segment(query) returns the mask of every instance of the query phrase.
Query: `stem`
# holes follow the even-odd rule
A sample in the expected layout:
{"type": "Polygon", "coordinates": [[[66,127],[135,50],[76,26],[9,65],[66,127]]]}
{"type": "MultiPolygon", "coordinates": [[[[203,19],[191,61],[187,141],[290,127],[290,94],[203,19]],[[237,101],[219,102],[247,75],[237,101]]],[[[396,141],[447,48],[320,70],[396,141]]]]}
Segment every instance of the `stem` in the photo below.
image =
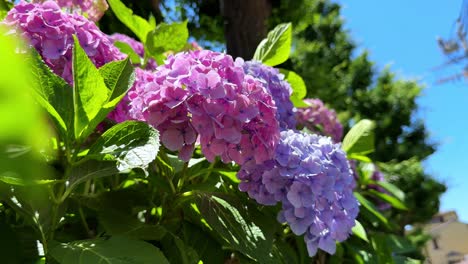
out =
{"type": "Polygon", "coordinates": [[[79,206],[79,212],[82,223],[88,237],[91,237],[91,232],[85,218],[84,213],[81,206],[79,206]]]}
{"type": "Polygon", "coordinates": [[[178,181],[177,188],[178,186],[178,190],[181,190],[184,184],[185,179],[187,170],[188,168],[188,162],[185,162],[183,168],[181,172],[181,176],[178,181]]]}
{"type": "Polygon", "coordinates": [[[170,186],[173,193],[173,194],[177,193],[176,189],[171,179],[166,175],[165,175],[168,181],[170,186]]]}

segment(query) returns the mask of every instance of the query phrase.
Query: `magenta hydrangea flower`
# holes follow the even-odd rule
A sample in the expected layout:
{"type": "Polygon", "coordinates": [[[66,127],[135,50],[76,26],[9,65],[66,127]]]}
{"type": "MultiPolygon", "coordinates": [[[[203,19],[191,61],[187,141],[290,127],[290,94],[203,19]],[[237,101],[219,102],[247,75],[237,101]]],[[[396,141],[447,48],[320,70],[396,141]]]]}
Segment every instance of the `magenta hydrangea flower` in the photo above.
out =
{"type": "MultiPolygon", "coordinates": [[[[143,44],[140,42],[126,35],[118,33],[115,33],[109,36],[109,37],[113,43],[117,42],[122,42],[128,44],[135,52],[137,54],[142,58],[144,58],[144,53],[145,53],[143,44]]],[[[155,70],[157,66],[156,61],[155,63],[154,59],[149,59],[145,68],[147,70],[155,70]]],[[[140,64],[136,64],[135,66],[141,66],[140,64]]]]}
{"type": "Polygon", "coordinates": [[[277,107],[277,115],[276,117],[282,129],[294,129],[296,126],[296,119],[293,105],[290,99],[292,92],[292,87],[284,79],[284,75],[280,74],[279,70],[255,61],[248,61],[243,64],[244,71],[249,74],[259,79],[266,88],[271,94],[277,107]]]}
{"type": "MultiPolygon", "coordinates": [[[[55,0],[60,7],[66,9],[70,13],[76,12],[84,16],[93,22],[97,22],[103,15],[108,8],[109,7],[106,0],[55,0]]],[[[41,3],[46,2],[43,0],[33,0],[32,3],[41,3]]]]}
{"type": "Polygon", "coordinates": [[[336,112],[327,108],[320,99],[305,99],[304,102],[310,106],[303,108],[298,108],[296,114],[298,125],[305,127],[310,130],[317,133],[328,136],[331,136],[334,142],[340,142],[342,138],[343,134],[343,128],[337,117],[336,112]]]}
{"type": "MultiPolygon", "coordinates": [[[[159,66],[150,78],[151,73],[143,73],[137,70],[137,82],[128,94],[127,111],[130,119],[144,120],[152,125],[160,131],[162,143],[170,150],[179,151],[179,157],[184,160],[189,160],[197,137],[203,153],[209,161],[213,161],[218,155],[224,163],[233,161],[241,165],[250,158],[258,164],[272,158],[277,143],[279,139],[279,126],[276,117],[276,108],[271,96],[262,84],[255,78],[244,73],[242,66],[235,63],[230,55],[206,50],[199,50],[187,52],[179,53],[169,57],[164,65],[159,66]],[[138,79],[140,75],[147,79],[141,83],[138,79]]],[[[125,116],[120,114],[116,116],[125,116]]]]}
{"type": "Polygon", "coordinates": [[[51,68],[53,72],[65,79],[70,85],[73,81],[72,72],[72,59],[73,35],[76,35],[81,45],[94,64],[98,67],[112,61],[124,59],[125,55],[120,52],[111,42],[106,35],[99,30],[94,23],[77,14],[67,14],[62,11],[56,2],[50,1],[33,4],[22,1],[7,13],[9,14],[2,23],[5,24],[11,28],[10,33],[24,36],[29,42],[39,53],[47,65],[51,68]]]}
{"type": "Polygon", "coordinates": [[[241,168],[237,175],[240,180],[239,189],[245,192],[259,203],[266,205],[273,205],[279,202],[283,205],[278,217],[279,222],[287,222],[294,234],[304,236],[309,255],[314,256],[319,248],[331,254],[336,250],[335,243],[343,241],[350,235],[359,211],[358,203],[353,194],[354,180],[346,155],[339,144],[334,144],[329,137],[302,133],[291,130],[281,131],[281,139],[277,146],[274,158],[262,164],[256,164],[252,161],[246,162],[241,168]]]}

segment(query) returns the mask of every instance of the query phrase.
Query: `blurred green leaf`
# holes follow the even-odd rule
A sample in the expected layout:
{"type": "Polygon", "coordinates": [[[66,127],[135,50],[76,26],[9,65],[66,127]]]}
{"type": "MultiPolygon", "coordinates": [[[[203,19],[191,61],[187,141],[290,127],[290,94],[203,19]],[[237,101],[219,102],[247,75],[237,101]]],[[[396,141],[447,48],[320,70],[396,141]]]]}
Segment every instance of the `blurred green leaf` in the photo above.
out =
{"type": "Polygon", "coordinates": [[[137,263],[145,264],[160,263],[169,263],[162,252],[154,246],[146,242],[127,238],[120,236],[115,236],[108,238],[100,238],[69,242],[71,243],[59,243],[50,249],[50,255],[61,264],[66,264],[108,263],[116,264],[137,263]]]}
{"type": "Polygon", "coordinates": [[[364,228],[360,222],[356,220],[355,221],[355,225],[352,229],[353,234],[357,236],[363,240],[367,242],[369,242],[368,237],[367,239],[367,234],[364,228]]]}
{"type": "Polygon", "coordinates": [[[369,189],[368,192],[378,198],[388,203],[393,207],[402,210],[408,210],[408,208],[404,205],[405,204],[396,198],[387,194],[371,189],[369,189]]]}
{"type": "Polygon", "coordinates": [[[364,155],[369,153],[374,150],[374,135],[373,130],[375,125],[373,121],[365,119],[363,119],[353,126],[349,132],[346,135],[343,140],[342,147],[345,152],[349,155],[354,154],[364,155]]]}
{"type": "Polygon", "coordinates": [[[391,194],[397,198],[401,201],[404,201],[405,199],[405,195],[403,191],[401,190],[396,186],[386,181],[372,181],[369,183],[375,184],[383,188],[391,194]]]}
{"type": "Polygon", "coordinates": [[[388,219],[380,213],[376,207],[368,200],[360,194],[356,192],[353,193],[361,205],[362,206],[366,209],[381,222],[385,225],[388,226],[388,219]]]}
{"type": "Polygon", "coordinates": [[[372,161],[370,158],[364,155],[355,154],[351,154],[347,156],[349,157],[347,158],[351,159],[364,162],[369,163],[373,162],[372,161]]]}
{"type": "Polygon", "coordinates": [[[24,186],[37,185],[42,185],[53,184],[59,181],[55,180],[42,180],[26,179],[23,177],[17,177],[10,175],[6,174],[2,174],[1,176],[0,174],[0,181],[12,185],[24,186]]]}
{"type": "Polygon", "coordinates": [[[268,33],[267,38],[263,39],[258,46],[253,57],[254,60],[260,61],[266,65],[271,66],[275,66],[280,64],[286,61],[289,57],[290,52],[291,48],[292,32],[292,23],[284,23],[276,26],[273,30],[268,33]]]}
{"type": "Polygon", "coordinates": [[[13,3],[5,0],[0,0],[0,21],[4,19],[6,16],[9,10],[13,7],[13,3]]]}

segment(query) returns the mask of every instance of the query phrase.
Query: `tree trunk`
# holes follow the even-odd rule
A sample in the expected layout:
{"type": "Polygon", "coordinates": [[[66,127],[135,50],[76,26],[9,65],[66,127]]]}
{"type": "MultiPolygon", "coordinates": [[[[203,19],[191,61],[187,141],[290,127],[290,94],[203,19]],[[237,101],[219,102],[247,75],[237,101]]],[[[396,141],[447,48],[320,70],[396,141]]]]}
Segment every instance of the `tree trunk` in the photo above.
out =
{"type": "Polygon", "coordinates": [[[266,37],[268,29],[267,26],[267,20],[271,13],[271,5],[270,0],[220,0],[220,7],[224,20],[224,31],[227,49],[227,53],[234,57],[241,57],[247,60],[251,59],[259,42],[266,37]]]}

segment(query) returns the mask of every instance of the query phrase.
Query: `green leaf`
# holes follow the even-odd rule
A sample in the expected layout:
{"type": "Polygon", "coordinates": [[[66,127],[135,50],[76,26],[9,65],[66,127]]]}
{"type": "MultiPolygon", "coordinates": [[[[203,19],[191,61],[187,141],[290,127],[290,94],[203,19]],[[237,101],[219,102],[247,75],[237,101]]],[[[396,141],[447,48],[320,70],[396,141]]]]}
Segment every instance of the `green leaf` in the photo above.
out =
{"type": "Polygon", "coordinates": [[[376,191],[377,190],[369,189],[368,192],[382,200],[388,203],[393,207],[402,210],[408,210],[408,209],[404,204],[403,202],[394,197],[384,193],[376,191]]]}
{"type": "Polygon", "coordinates": [[[353,154],[348,155],[348,158],[351,159],[364,162],[369,163],[373,162],[372,161],[370,158],[364,155],[360,155],[355,153],[353,154]]]}
{"type": "Polygon", "coordinates": [[[177,52],[184,48],[188,40],[189,35],[187,27],[187,21],[182,22],[170,24],[160,23],[155,29],[148,34],[146,45],[145,47],[149,54],[155,58],[158,64],[162,64],[164,58],[163,53],[169,51],[177,52]]]}
{"type": "Polygon", "coordinates": [[[116,41],[115,43],[114,41],[114,46],[115,46],[123,53],[127,54],[130,60],[133,64],[142,64],[142,59],[129,44],[120,41],[116,41]]]}
{"type": "Polygon", "coordinates": [[[5,0],[0,0],[0,21],[3,20],[6,16],[9,10],[13,7],[13,3],[5,0]]]}
{"type": "Polygon", "coordinates": [[[119,173],[117,169],[114,161],[102,161],[90,160],[81,161],[78,165],[73,166],[70,171],[70,175],[68,180],[69,184],[68,188],[66,189],[64,197],[66,197],[80,184],[88,180],[115,175],[119,173]]]}
{"type": "Polygon", "coordinates": [[[31,55],[32,59],[30,64],[32,69],[31,69],[33,80],[33,88],[35,92],[35,98],[39,103],[50,115],[55,123],[57,128],[61,134],[61,138],[73,138],[73,120],[74,116],[73,101],[73,90],[65,81],[65,80],[53,73],[48,66],[44,63],[42,59],[35,49],[31,49],[31,55]]]}
{"type": "Polygon", "coordinates": [[[373,181],[370,183],[375,184],[383,188],[401,201],[404,201],[405,199],[405,195],[403,191],[402,191],[396,186],[388,182],[384,181],[373,181]]]}
{"type": "Polygon", "coordinates": [[[183,237],[186,244],[192,247],[196,250],[198,256],[200,257],[204,264],[211,264],[224,263],[227,257],[225,251],[223,251],[222,246],[215,240],[212,237],[209,233],[203,231],[203,229],[193,224],[188,222],[183,222],[183,237]]]}
{"type": "Polygon", "coordinates": [[[50,151],[47,144],[50,136],[50,128],[48,127],[46,114],[35,101],[32,95],[34,94],[38,84],[31,73],[30,58],[14,50],[23,43],[18,39],[11,35],[7,36],[0,27],[0,58],[7,63],[0,64],[0,171],[1,181],[10,184],[22,182],[34,182],[49,178],[49,168],[44,161],[44,154],[50,151]]]}
{"type": "Polygon", "coordinates": [[[359,121],[356,125],[354,125],[351,129],[346,135],[343,140],[342,148],[348,155],[355,154],[364,155],[374,151],[374,135],[373,130],[375,125],[373,121],[365,119],[359,121]]]}
{"type": "Polygon", "coordinates": [[[135,80],[135,75],[134,68],[128,59],[125,60],[110,62],[99,68],[99,71],[104,80],[106,86],[110,92],[110,96],[107,101],[104,105],[99,114],[100,117],[107,116],[108,113],[113,110],[120,100],[124,97],[126,93],[132,86],[135,80]]]}
{"type": "Polygon", "coordinates": [[[364,228],[360,222],[356,220],[355,221],[355,225],[352,229],[353,234],[367,242],[369,242],[368,237],[367,239],[367,234],[364,228]]]}
{"type": "Polygon", "coordinates": [[[267,38],[262,40],[258,46],[255,52],[253,59],[260,61],[265,64],[271,66],[275,66],[280,64],[286,61],[289,57],[290,52],[291,48],[292,32],[292,27],[291,23],[284,23],[276,26],[273,30],[268,33],[267,38]]]}
{"type": "Polygon", "coordinates": [[[171,233],[168,233],[161,242],[162,245],[162,249],[166,254],[170,263],[191,264],[197,264],[200,259],[196,251],[191,247],[187,245],[177,236],[171,233]]]}
{"type": "Polygon", "coordinates": [[[107,263],[112,264],[149,263],[169,263],[168,261],[160,250],[147,242],[131,239],[120,236],[114,236],[109,238],[100,238],[62,243],[56,245],[50,249],[50,255],[60,263],[67,264],[107,263]]]}
{"type": "Polygon", "coordinates": [[[154,28],[149,22],[139,16],[133,14],[133,11],[125,6],[120,0],[107,0],[108,3],[114,13],[121,22],[126,26],[139,38],[141,42],[145,43],[147,38],[147,34],[154,28]]]}
{"type": "Polygon", "coordinates": [[[307,89],[305,83],[301,77],[293,71],[289,71],[284,69],[280,69],[280,72],[285,75],[285,80],[290,84],[293,91],[293,92],[290,97],[291,100],[295,107],[307,107],[308,105],[304,103],[302,99],[306,96],[307,92],[307,89]]]}
{"type": "Polygon", "coordinates": [[[386,226],[388,226],[388,221],[386,217],[382,215],[374,205],[368,200],[360,194],[356,192],[353,193],[361,205],[375,217],[386,226]]]}
{"type": "Polygon", "coordinates": [[[78,39],[74,35],[73,62],[73,72],[74,82],[73,86],[74,104],[75,111],[74,114],[74,131],[76,139],[85,139],[95,127],[91,124],[98,124],[95,119],[99,113],[102,107],[106,102],[111,92],[107,88],[103,78],[98,70],[94,65],[80,45],[78,39]]]}
{"type": "Polygon", "coordinates": [[[91,148],[88,154],[92,159],[94,155],[101,158],[110,158],[117,161],[117,169],[122,172],[126,172],[132,169],[137,168],[145,169],[156,157],[160,146],[159,139],[159,132],[144,122],[134,121],[125,121],[114,126],[101,135],[91,148]]]}
{"type": "Polygon", "coordinates": [[[13,174],[10,175],[6,174],[0,174],[0,181],[12,185],[22,186],[41,185],[53,184],[59,181],[57,180],[46,180],[32,179],[28,179],[24,177],[18,177],[17,175],[13,174]]]}
{"type": "Polygon", "coordinates": [[[271,228],[276,224],[263,222],[259,221],[266,216],[260,217],[251,210],[247,210],[246,206],[232,199],[222,198],[217,196],[200,194],[199,208],[202,215],[206,221],[222,238],[230,247],[261,263],[267,263],[272,261],[272,256],[271,254],[274,230],[271,228]]]}

